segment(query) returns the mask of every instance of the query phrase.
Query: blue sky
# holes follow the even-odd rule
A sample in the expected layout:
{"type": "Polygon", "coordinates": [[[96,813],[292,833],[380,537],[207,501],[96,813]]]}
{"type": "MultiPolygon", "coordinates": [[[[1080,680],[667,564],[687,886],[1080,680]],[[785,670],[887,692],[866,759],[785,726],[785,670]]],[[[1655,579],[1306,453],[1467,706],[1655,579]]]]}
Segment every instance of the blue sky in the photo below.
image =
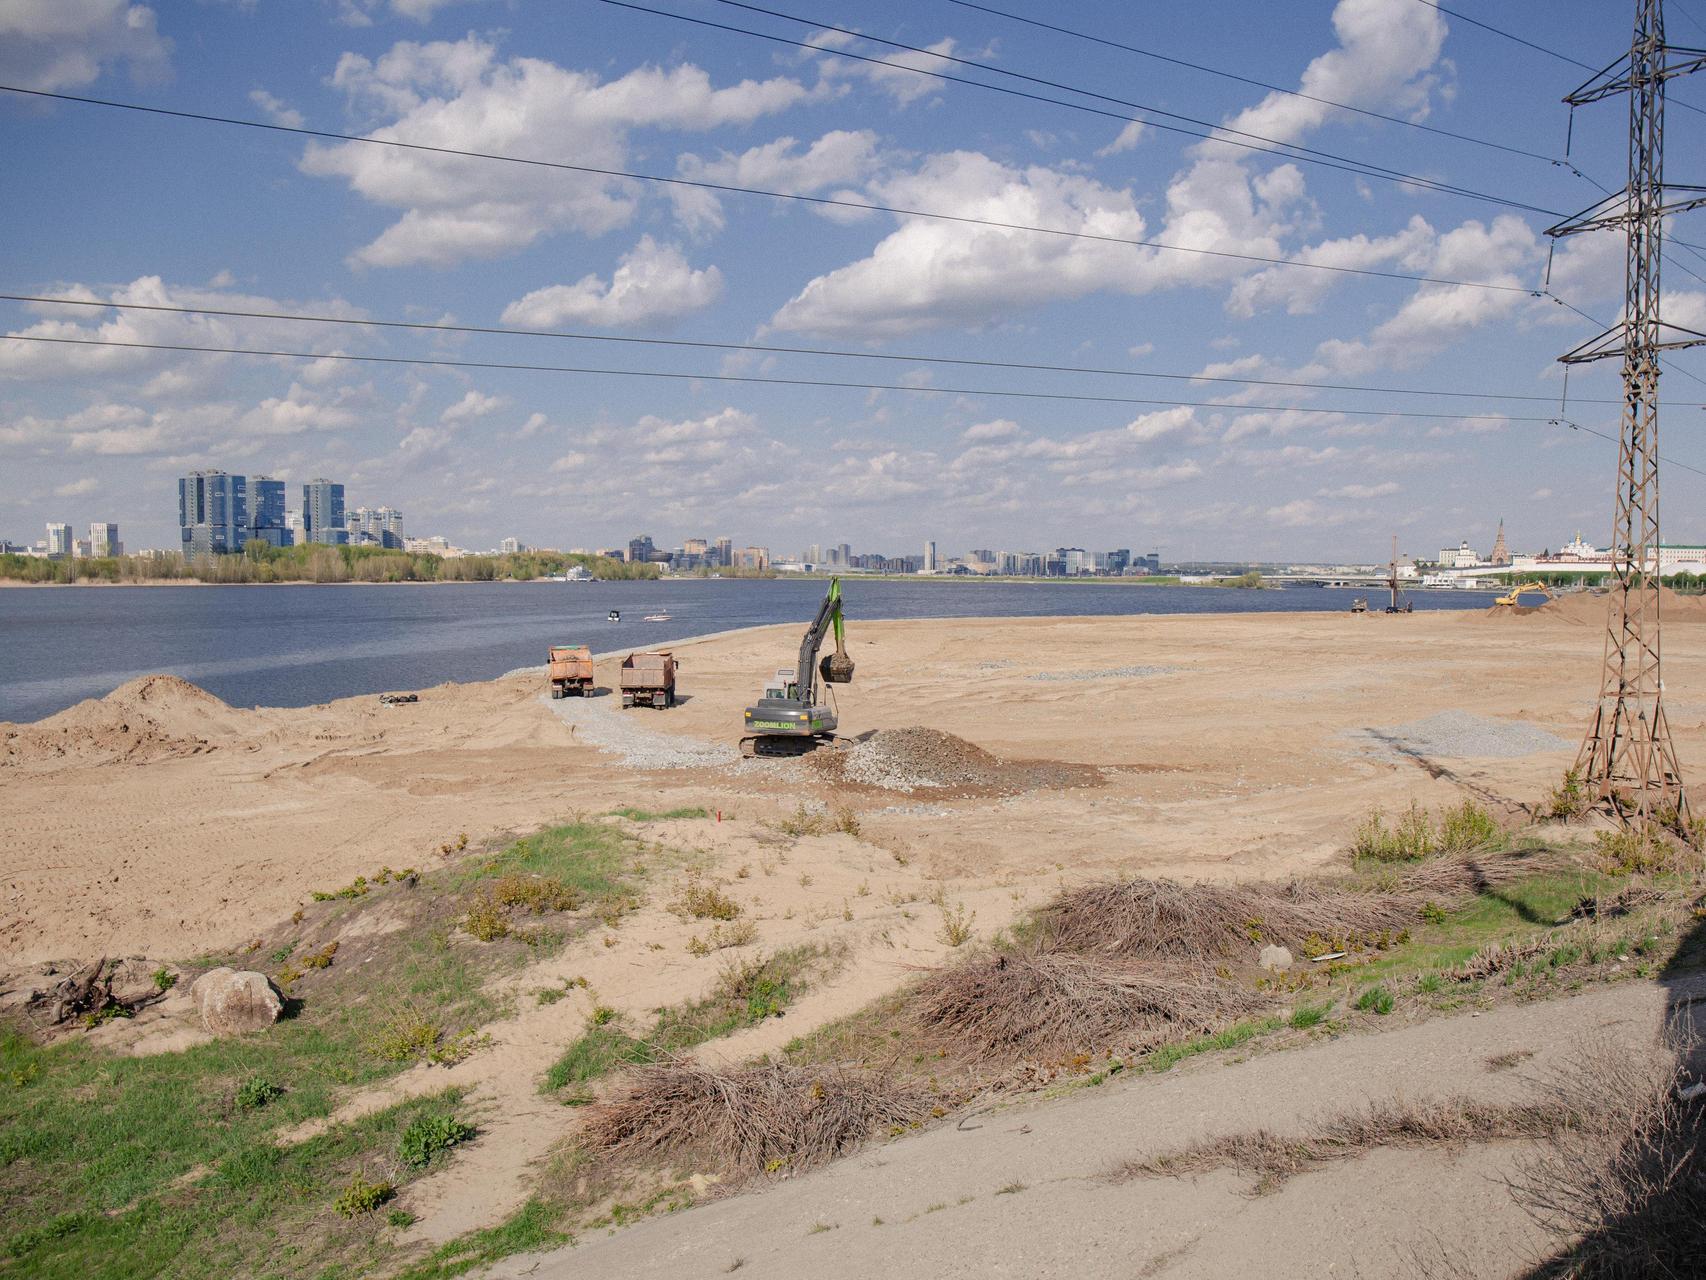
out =
{"type": "MultiPolygon", "coordinates": [[[[1598,331],[1536,288],[1546,262],[1548,215],[1401,184],[584,0],[376,0],[226,1],[19,0],[0,4],[0,83],[157,106],[1223,251],[1465,282],[1431,285],[447,157],[0,95],[2,292],[136,302],[1388,387],[1557,396],[1557,354],[1598,331]]],[[[403,507],[408,530],[485,548],[506,535],[557,547],[723,535],[784,550],[844,541],[866,550],[1155,546],[1167,557],[1364,557],[1490,540],[1501,515],[1519,549],[1608,536],[1614,445],[1544,422],[1371,417],[1369,410],[1549,417],[1557,403],[1416,396],[438,333],[0,303],[7,334],[956,388],[922,393],[264,358],[0,342],[0,536],[34,541],[46,520],[117,519],[130,546],[175,544],[175,473],[195,467],[345,481],[350,503],[403,507]],[[993,389],[1156,400],[1152,405],[995,397],[993,389]]],[[[996,0],[999,7],[1330,100],[1551,157],[1563,152],[1566,93],[1588,74],[1409,0],[1166,5],[996,0]]],[[[1021,82],[707,0],[659,0],[651,7],[1021,88],[1127,116],[1114,97],[1567,215],[1600,194],[1563,167],[1089,43],[943,0],[845,5],[775,0],[784,12],[1102,94],[1098,99],[1021,82]]],[[[1597,67],[1628,44],[1629,5],[1511,0],[1487,18],[1597,67]]],[[[1551,270],[1555,294],[1607,321],[1621,304],[1622,243],[1609,232],[1562,242],[1551,270]]],[[[1577,113],[1575,164],[1608,186],[1622,185],[1624,108],[1620,100],[1577,113]]],[[[1706,467],[1695,429],[1706,385],[1669,373],[1666,456],[1706,467]]],[[[1666,311],[1680,323],[1706,329],[1706,258],[1670,258],[1666,311]]],[[[1614,366],[1572,373],[1570,417],[1615,434],[1614,366]]],[[[1703,477],[1672,467],[1666,486],[1666,539],[1700,540],[1703,477]]],[[[1698,181],[1706,116],[1671,108],[1668,175],[1698,181]]],[[[1673,4],[1671,38],[1706,42],[1673,4]]],[[[1706,360],[1682,352],[1672,364],[1706,378],[1706,360]]],[[[1700,214],[1674,232],[1706,240],[1700,214]]]]}

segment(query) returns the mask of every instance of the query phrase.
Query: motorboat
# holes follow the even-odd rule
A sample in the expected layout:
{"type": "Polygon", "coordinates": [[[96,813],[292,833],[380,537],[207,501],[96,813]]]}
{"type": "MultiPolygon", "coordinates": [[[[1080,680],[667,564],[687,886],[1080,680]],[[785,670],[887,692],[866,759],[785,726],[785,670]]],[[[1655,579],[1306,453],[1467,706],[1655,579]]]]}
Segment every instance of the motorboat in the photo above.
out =
{"type": "Polygon", "coordinates": [[[645,615],[643,619],[646,622],[665,622],[672,621],[672,616],[666,612],[645,615]]]}
{"type": "Polygon", "coordinates": [[[621,620],[621,611],[616,609],[611,609],[607,614],[607,621],[611,623],[619,623],[621,620]]]}

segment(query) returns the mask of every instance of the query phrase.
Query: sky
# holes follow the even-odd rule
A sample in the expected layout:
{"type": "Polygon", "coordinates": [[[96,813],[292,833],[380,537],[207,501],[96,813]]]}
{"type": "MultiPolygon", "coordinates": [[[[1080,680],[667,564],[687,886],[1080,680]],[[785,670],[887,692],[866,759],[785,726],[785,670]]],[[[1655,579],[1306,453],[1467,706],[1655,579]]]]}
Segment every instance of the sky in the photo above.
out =
{"type": "MultiPolygon", "coordinates": [[[[0,301],[5,335],[296,353],[261,356],[0,340],[0,537],[34,542],[48,521],[116,520],[129,547],[176,546],[176,475],[197,468],[345,482],[348,505],[401,507],[407,532],[486,549],[505,537],[560,548],[725,536],[786,554],[815,543],[886,552],[1132,547],[1171,559],[1374,560],[1469,542],[1487,551],[1501,517],[1516,551],[1609,539],[1616,445],[1553,417],[1616,436],[1616,362],[1575,367],[1565,388],[1556,356],[1596,336],[1622,305],[1623,247],[1615,232],[1549,240],[1544,229],[1624,183],[1626,111],[1621,99],[1577,110],[1568,167],[1564,97],[1590,73],[1411,0],[1201,0],[1194,4],[772,0],[763,11],[713,0],[196,0],[0,0],[0,85],[505,157],[480,159],[0,93],[0,291],[10,295],[580,334],[526,337],[0,301]],[[814,198],[793,200],[615,176],[610,170],[814,198]],[[830,355],[599,340],[611,338],[830,350],[830,355]],[[1146,51],[1114,47],[1007,17],[1015,14],[1146,51]]],[[[1678,352],[1664,378],[1665,540],[1705,542],[1706,448],[1698,441],[1706,355],[1678,352]]],[[[1632,5],[1601,0],[1513,0],[1485,10],[1495,25],[1597,68],[1627,48],[1632,5]]],[[[1700,178],[1706,88],[1679,82],[1668,114],[1668,177],[1700,178]]],[[[1706,254],[1666,253],[1666,318],[1706,330],[1706,254]]],[[[1670,38],[1706,44],[1706,0],[1671,1],[1670,38]]],[[[1706,244],[1706,213],[1670,229],[1706,244]]]]}

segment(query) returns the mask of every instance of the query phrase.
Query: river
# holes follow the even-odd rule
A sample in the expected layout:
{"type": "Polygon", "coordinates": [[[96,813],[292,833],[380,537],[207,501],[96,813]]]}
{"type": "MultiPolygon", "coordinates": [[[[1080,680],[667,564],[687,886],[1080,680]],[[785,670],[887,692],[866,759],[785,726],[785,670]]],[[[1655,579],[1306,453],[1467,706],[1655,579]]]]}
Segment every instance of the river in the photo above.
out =
{"type": "MultiPolygon", "coordinates": [[[[0,588],[0,721],[34,721],[145,673],[176,673],[237,706],[302,706],[362,693],[491,678],[543,660],[548,644],[587,643],[598,653],[659,644],[734,628],[808,620],[826,588],[822,580],[689,580],[672,582],[90,587],[0,588]],[[643,617],[667,611],[669,622],[646,623],[643,617]],[[605,620],[612,608],[623,616],[617,624],[605,620]]],[[[843,580],[849,626],[864,618],[1113,615],[1346,610],[1359,593],[1379,603],[1380,592],[1316,588],[1270,590],[1140,586],[1113,583],[843,580]]],[[[1417,610],[1486,608],[1493,592],[1437,591],[1412,594],[1417,610]]]]}

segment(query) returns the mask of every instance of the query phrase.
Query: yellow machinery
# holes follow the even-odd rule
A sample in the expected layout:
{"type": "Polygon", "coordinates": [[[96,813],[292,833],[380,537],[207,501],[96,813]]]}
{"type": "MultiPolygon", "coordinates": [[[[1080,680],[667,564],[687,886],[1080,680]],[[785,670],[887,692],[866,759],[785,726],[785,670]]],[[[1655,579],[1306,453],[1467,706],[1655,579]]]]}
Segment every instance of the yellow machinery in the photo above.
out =
{"type": "Polygon", "coordinates": [[[1532,581],[1514,586],[1509,593],[1496,599],[1495,606],[1513,607],[1517,605],[1522,594],[1532,592],[1542,593],[1549,600],[1557,598],[1557,594],[1548,584],[1538,581],[1532,581]]]}

